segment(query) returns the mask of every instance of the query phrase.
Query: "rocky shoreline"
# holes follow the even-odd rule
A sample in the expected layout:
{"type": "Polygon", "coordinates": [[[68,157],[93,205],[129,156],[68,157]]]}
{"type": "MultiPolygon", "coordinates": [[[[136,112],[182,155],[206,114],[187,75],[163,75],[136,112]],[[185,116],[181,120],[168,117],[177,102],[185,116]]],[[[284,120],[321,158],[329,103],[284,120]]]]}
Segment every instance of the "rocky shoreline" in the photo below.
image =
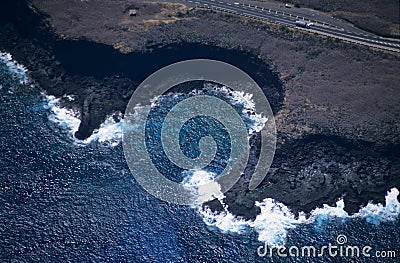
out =
{"type": "MultiPolygon", "coordinates": [[[[238,64],[246,57],[245,63],[238,66],[250,73],[262,87],[272,105],[276,118],[278,133],[278,146],[272,168],[261,186],[250,192],[247,188],[248,173],[227,193],[225,202],[234,214],[253,219],[259,211],[254,203],[268,197],[278,200],[296,212],[303,211],[307,212],[324,204],[334,204],[340,197],[344,197],[346,211],[353,214],[370,200],[383,203],[386,192],[393,187],[400,188],[400,158],[399,154],[400,128],[397,68],[400,66],[397,54],[387,53],[298,32],[281,27],[218,13],[199,10],[191,10],[182,15],[184,19],[169,23],[162,23],[142,29],[121,34],[118,26],[103,28],[96,27],[97,20],[82,22],[76,29],[59,27],[58,13],[44,13],[61,7],[64,1],[54,1],[52,9],[44,8],[40,0],[31,2],[6,0],[0,12],[0,49],[11,53],[17,61],[29,68],[31,79],[48,94],[60,97],[71,95],[75,97],[74,101],[61,100],[65,106],[75,108],[81,113],[82,122],[76,137],[80,139],[86,138],[110,115],[118,111],[123,112],[135,87],[149,74],[156,69],[181,59],[193,58],[194,55],[175,57],[176,53],[185,54],[194,49],[200,50],[194,57],[205,57],[221,59],[229,55],[228,62],[238,64]],[[164,60],[158,60],[161,54],[165,56],[164,60]],[[132,39],[132,35],[139,37],[136,41],[132,39]],[[141,72],[134,68],[145,68],[141,72]],[[246,35],[255,36],[250,39],[246,35]]],[[[221,206],[214,201],[207,204],[216,210],[221,206]]],[[[76,13],[77,21],[88,19],[76,13]]],[[[257,147],[253,147],[255,159],[249,162],[256,160],[257,147]]],[[[103,10],[99,1],[97,13],[103,10]]],[[[67,13],[79,12],[71,9],[67,13]]]]}
{"type": "MultiPolygon", "coordinates": [[[[375,144],[362,141],[350,141],[336,136],[318,135],[310,135],[300,139],[291,141],[286,143],[277,149],[271,168],[263,182],[259,187],[252,191],[246,189],[248,180],[244,179],[233,188],[227,192],[225,202],[232,213],[248,219],[254,219],[259,212],[259,208],[253,204],[266,198],[272,198],[288,206],[296,214],[303,212],[307,214],[317,207],[327,204],[335,207],[337,200],[342,198],[345,205],[345,211],[351,215],[359,211],[360,207],[366,206],[369,202],[385,204],[385,193],[393,187],[399,188],[400,182],[398,174],[400,167],[400,159],[398,151],[399,145],[393,145],[386,147],[382,147],[375,144]]],[[[212,202],[211,206],[220,209],[218,203],[212,202]]]]}

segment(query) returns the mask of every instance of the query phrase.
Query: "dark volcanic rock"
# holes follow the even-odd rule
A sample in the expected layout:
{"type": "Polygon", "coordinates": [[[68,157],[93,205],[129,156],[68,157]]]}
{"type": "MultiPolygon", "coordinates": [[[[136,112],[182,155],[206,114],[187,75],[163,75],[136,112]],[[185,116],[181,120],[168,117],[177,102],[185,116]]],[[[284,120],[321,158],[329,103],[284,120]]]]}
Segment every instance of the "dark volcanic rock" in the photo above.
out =
{"type": "MultiPolygon", "coordinates": [[[[250,192],[247,184],[258,160],[259,136],[252,138],[251,156],[244,175],[234,187],[226,193],[226,203],[234,214],[252,219],[260,212],[253,202],[269,197],[276,199],[296,211],[308,212],[324,203],[333,204],[343,196],[347,211],[353,213],[370,200],[384,203],[384,194],[392,187],[399,187],[400,158],[399,153],[398,97],[393,83],[398,83],[398,77],[389,74],[398,63],[392,55],[358,49],[350,44],[336,43],[330,39],[321,40],[324,48],[310,35],[287,30],[271,30],[272,26],[205,11],[195,13],[211,23],[217,23],[221,19],[221,26],[205,26],[190,18],[187,23],[176,23],[178,31],[171,25],[162,25],[149,31],[148,43],[159,43],[160,32],[164,33],[164,39],[168,38],[170,45],[148,46],[140,52],[122,54],[111,46],[86,40],[84,35],[80,35],[78,40],[67,40],[54,33],[47,23],[48,17],[36,11],[25,1],[6,0],[1,2],[0,15],[0,49],[12,53],[14,58],[27,67],[34,82],[47,93],[59,97],[66,95],[75,95],[75,101],[61,101],[67,106],[79,109],[82,121],[76,136],[80,139],[87,138],[107,117],[118,111],[123,112],[132,92],[143,79],[156,70],[177,61],[193,58],[210,58],[222,60],[242,68],[259,83],[270,102],[278,121],[278,147],[272,167],[261,186],[250,192]],[[262,58],[266,53],[269,60],[280,61],[274,66],[283,76],[285,91],[278,76],[262,58]],[[226,48],[208,45],[216,42],[213,35],[227,42],[226,48]],[[376,71],[371,69],[376,63],[367,59],[383,63],[376,71]],[[344,63],[350,54],[354,56],[351,63],[344,63]],[[220,28],[229,29],[229,33],[221,35],[220,28]],[[247,29],[255,39],[248,39],[247,29]]],[[[219,202],[214,201],[206,204],[217,210],[222,208],[219,202]]],[[[114,39],[111,33],[107,40],[114,39]]],[[[95,30],[91,34],[100,34],[95,30]]]]}
{"type": "MultiPolygon", "coordinates": [[[[225,202],[233,213],[248,218],[254,218],[259,212],[259,208],[254,206],[254,202],[266,198],[272,198],[285,204],[295,212],[303,211],[307,213],[323,204],[334,205],[339,198],[343,197],[346,211],[350,214],[357,213],[361,206],[366,206],[371,199],[375,203],[385,203],[385,193],[393,187],[400,188],[400,179],[396,169],[400,168],[400,154],[398,145],[384,147],[361,141],[350,141],[332,136],[315,135],[286,143],[277,149],[271,169],[261,185],[253,191],[248,191],[248,180],[241,180],[230,190],[226,194],[225,202]]],[[[210,208],[217,210],[215,203],[209,203],[210,208]]]]}
{"type": "MultiPolygon", "coordinates": [[[[49,94],[60,98],[66,95],[73,95],[78,99],[73,102],[60,101],[70,107],[78,108],[81,114],[81,124],[75,136],[79,139],[84,139],[90,136],[108,116],[117,111],[123,112],[133,92],[139,83],[155,71],[169,64],[187,59],[202,58],[216,59],[230,63],[239,67],[248,73],[257,81],[269,98],[272,107],[275,113],[280,109],[283,99],[283,88],[279,79],[262,60],[247,52],[232,50],[200,44],[173,44],[163,47],[151,47],[152,52],[122,54],[111,46],[83,40],[62,40],[50,30],[44,22],[44,15],[36,13],[21,2],[17,4],[10,2],[7,6],[18,19],[3,19],[1,46],[14,55],[17,60],[22,63],[30,70],[30,74],[38,86],[49,94]]],[[[7,8],[2,10],[6,12],[7,8]]]]}

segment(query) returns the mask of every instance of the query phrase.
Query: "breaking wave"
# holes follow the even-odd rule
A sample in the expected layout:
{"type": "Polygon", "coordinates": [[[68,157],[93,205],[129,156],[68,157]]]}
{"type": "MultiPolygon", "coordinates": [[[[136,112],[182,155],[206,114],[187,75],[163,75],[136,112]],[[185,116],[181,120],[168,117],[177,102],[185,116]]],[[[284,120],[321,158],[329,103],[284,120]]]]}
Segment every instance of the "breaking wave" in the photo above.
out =
{"type": "Polygon", "coordinates": [[[205,171],[200,169],[198,170],[192,170],[184,171],[183,174],[185,176],[181,184],[188,190],[193,192],[196,197],[197,195],[197,202],[201,203],[214,198],[221,199],[221,201],[224,197],[223,193],[221,192],[221,188],[219,184],[215,181],[216,177],[215,173],[205,171]]]}
{"type": "MultiPolygon", "coordinates": [[[[338,200],[335,206],[323,205],[323,207],[314,209],[308,217],[302,212],[297,217],[287,206],[271,198],[267,198],[254,204],[260,208],[261,212],[254,220],[246,220],[237,217],[228,211],[228,207],[223,202],[224,195],[220,192],[216,197],[223,206],[223,212],[212,212],[208,207],[198,206],[194,207],[201,215],[203,220],[208,226],[216,228],[225,233],[242,233],[246,231],[253,230],[258,233],[258,240],[273,245],[283,245],[286,241],[288,231],[302,224],[308,224],[335,217],[344,219],[355,218],[363,218],[368,222],[377,225],[381,222],[395,220],[400,216],[400,204],[397,199],[399,189],[394,188],[387,192],[385,205],[371,203],[360,209],[358,213],[350,216],[344,209],[344,200],[338,200]]],[[[121,112],[117,117],[121,120],[116,122],[113,116],[108,117],[90,137],[82,141],[74,139],[78,145],[86,145],[95,142],[114,147],[121,142],[123,121],[121,112]]],[[[60,100],[52,96],[46,96],[47,107],[50,111],[49,120],[66,129],[72,137],[79,127],[81,121],[78,111],[61,107],[60,100]]],[[[242,114],[253,122],[248,126],[249,135],[262,129],[266,121],[262,116],[255,113],[254,103],[250,95],[232,91],[224,87],[212,87],[219,92],[223,92],[231,102],[242,106],[242,114]]],[[[201,170],[190,170],[184,172],[184,178],[181,184],[185,187],[197,192],[198,196],[208,199],[207,192],[200,186],[214,181],[216,175],[212,172],[201,170]]],[[[160,98],[154,98],[154,104],[160,98]]],[[[215,188],[220,186],[215,182],[215,188]]],[[[216,193],[215,189],[211,192],[216,193]]]]}
{"type": "MultiPolygon", "coordinates": [[[[79,111],[73,109],[62,107],[60,104],[60,98],[44,95],[45,99],[48,103],[45,107],[50,110],[49,120],[66,129],[74,140],[76,144],[85,145],[96,141],[102,144],[114,147],[120,143],[122,139],[122,125],[124,124],[122,113],[117,113],[112,116],[110,116],[100,125],[99,129],[95,130],[91,136],[84,140],[79,140],[74,137],[75,132],[78,131],[81,121],[79,111]],[[115,121],[115,116],[117,116],[117,121],[115,121]]],[[[232,104],[240,106],[245,121],[248,129],[249,136],[256,132],[259,132],[264,126],[267,120],[264,116],[255,112],[255,105],[251,94],[246,94],[242,92],[232,91],[226,87],[210,84],[205,84],[206,90],[225,96],[232,104]]],[[[63,97],[69,101],[73,101],[74,97],[70,95],[63,97]]],[[[153,100],[152,106],[155,106],[156,101],[161,97],[157,96],[153,100]]],[[[171,95],[164,95],[162,99],[168,98],[171,95]]],[[[180,94],[174,94],[173,97],[176,98],[180,94]]],[[[22,66],[18,66],[22,69],[27,70],[22,66]]],[[[191,94],[195,93],[194,90],[191,94]]]]}
{"type": "Polygon", "coordinates": [[[253,94],[246,93],[239,91],[232,91],[223,85],[222,87],[216,87],[216,89],[220,91],[225,93],[228,98],[229,98],[231,103],[235,105],[242,105],[242,115],[246,117],[249,123],[248,127],[249,131],[248,130],[249,135],[250,135],[256,132],[260,132],[263,128],[268,120],[268,119],[261,114],[257,113],[255,105],[253,98],[253,94]]]}
{"type": "Polygon", "coordinates": [[[45,97],[45,100],[47,100],[47,105],[45,105],[45,108],[50,110],[51,114],[48,116],[49,120],[55,123],[64,128],[73,136],[78,129],[81,121],[79,112],[73,109],[69,109],[61,107],[60,104],[60,99],[50,95],[45,97]]]}
{"type": "Polygon", "coordinates": [[[18,63],[14,60],[12,59],[12,55],[8,53],[5,53],[0,51],[0,61],[4,63],[5,63],[6,66],[8,70],[13,77],[14,79],[18,80],[20,84],[28,84],[27,69],[22,65],[18,63]]]}
{"type": "Polygon", "coordinates": [[[268,120],[268,119],[261,114],[256,112],[255,104],[253,98],[253,94],[241,92],[242,91],[234,91],[225,86],[220,86],[210,83],[206,83],[205,86],[206,89],[222,95],[227,98],[232,105],[237,105],[241,107],[241,112],[247,127],[249,136],[253,134],[262,130],[268,120]]]}
{"type": "MultiPolygon", "coordinates": [[[[45,96],[45,100],[47,101],[47,105],[44,107],[50,110],[49,120],[54,123],[55,123],[66,130],[77,145],[81,145],[82,146],[87,145],[93,142],[98,142],[102,144],[102,145],[114,147],[120,143],[122,139],[122,126],[123,124],[122,113],[117,113],[112,116],[110,116],[100,125],[99,129],[96,129],[90,137],[84,140],[79,140],[74,137],[75,132],[78,131],[81,121],[79,111],[73,109],[65,108],[60,105],[60,99],[53,96],[45,96]]],[[[71,100],[74,98],[68,95],[67,99],[71,100]]]]}
{"type": "Polygon", "coordinates": [[[256,202],[256,206],[260,207],[261,212],[254,221],[238,218],[228,211],[227,206],[220,201],[223,205],[225,211],[219,212],[213,212],[207,207],[198,206],[197,209],[202,216],[205,223],[210,226],[218,228],[223,232],[240,233],[249,229],[255,230],[258,234],[258,240],[262,242],[266,242],[271,245],[281,245],[285,244],[288,230],[296,227],[301,224],[309,224],[321,220],[334,217],[346,219],[353,218],[363,218],[368,222],[377,225],[382,222],[397,220],[400,214],[400,204],[396,197],[399,195],[399,189],[393,188],[387,192],[385,205],[368,203],[368,205],[360,209],[358,213],[350,216],[344,209],[344,202],[342,199],[337,202],[335,206],[324,205],[322,208],[317,208],[311,212],[309,218],[302,212],[297,218],[287,206],[270,198],[265,199],[261,202],[256,202]]]}

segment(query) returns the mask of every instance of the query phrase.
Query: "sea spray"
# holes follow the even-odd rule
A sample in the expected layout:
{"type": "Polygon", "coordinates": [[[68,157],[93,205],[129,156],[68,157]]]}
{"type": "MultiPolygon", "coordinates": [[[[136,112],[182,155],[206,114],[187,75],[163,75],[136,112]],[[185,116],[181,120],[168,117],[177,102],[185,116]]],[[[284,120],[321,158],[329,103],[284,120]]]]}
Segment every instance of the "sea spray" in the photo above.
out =
{"type": "Polygon", "coordinates": [[[202,216],[205,223],[210,226],[215,227],[226,233],[241,233],[247,229],[254,229],[258,234],[258,240],[274,246],[285,245],[288,230],[292,229],[301,224],[310,224],[318,221],[336,217],[344,219],[361,218],[377,226],[380,222],[393,221],[399,218],[400,212],[400,204],[397,198],[399,194],[399,189],[393,188],[387,192],[385,205],[381,204],[374,204],[370,203],[351,216],[344,210],[344,203],[342,199],[338,200],[335,207],[324,204],[322,208],[317,208],[310,212],[310,216],[306,217],[305,213],[301,213],[296,217],[288,207],[281,203],[268,197],[261,202],[256,202],[256,206],[260,207],[261,213],[253,220],[245,220],[239,217],[236,217],[228,211],[227,206],[221,201],[225,211],[217,212],[212,212],[208,207],[198,206],[197,209],[202,216]]]}
{"type": "Polygon", "coordinates": [[[8,53],[5,53],[0,51],[0,62],[4,63],[9,71],[13,77],[14,78],[18,80],[20,84],[28,84],[27,70],[26,67],[18,63],[14,60],[12,59],[12,55],[8,53]]]}
{"type": "Polygon", "coordinates": [[[114,116],[107,117],[105,121],[101,124],[99,128],[94,131],[91,136],[84,140],[79,140],[74,137],[75,132],[78,131],[81,122],[80,117],[79,111],[73,109],[62,107],[60,104],[60,99],[53,96],[48,96],[44,95],[47,102],[46,108],[50,110],[49,119],[50,121],[55,123],[66,130],[77,145],[84,146],[89,144],[93,142],[98,142],[102,144],[102,145],[114,147],[121,143],[122,137],[122,126],[123,124],[122,113],[118,112],[113,114],[118,117],[119,121],[115,121],[114,116]]]}

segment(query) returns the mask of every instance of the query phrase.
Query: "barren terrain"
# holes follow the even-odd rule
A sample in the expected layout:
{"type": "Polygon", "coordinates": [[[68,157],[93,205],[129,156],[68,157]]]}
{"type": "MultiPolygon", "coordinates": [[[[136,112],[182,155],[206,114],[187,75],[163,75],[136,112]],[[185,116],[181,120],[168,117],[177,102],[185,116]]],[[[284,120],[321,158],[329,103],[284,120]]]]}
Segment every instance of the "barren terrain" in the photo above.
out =
{"type": "MultiPolygon", "coordinates": [[[[1,38],[0,47],[13,54],[16,59],[27,66],[35,82],[48,93],[60,97],[64,95],[76,95],[79,99],[72,103],[65,102],[66,106],[79,108],[83,120],[77,137],[85,138],[111,113],[124,110],[130,95],[140,80],[114,71],[106,74],[90,68],[108,70],[101,67],[102,57],[116,64],[116,69],[125,68],[121,61],[132,56],[146,60],[145,55],[172,46],[170,52],[178,54],[185,45],[198,45],[216,48],[216,54],[220,49],[249,54],[247,63],[258,63],[258,69],[251,73],[262,80],[265,73],[271,71],[278,76],[282,84],[282,97],[279,90],[264,88],[274,102],[278,136],[277,156],[270,173],[263,185],[254,192],[249,192],[244,180],[227,194],[227,203],[235,213],[247,217],[253,217],[257,212],[253,202],[271,196],[294,209],[308,211],[324,203],[334,203],[339,197],[344,196],[347,209],[352,213],[370,200],[382,201],[386,191],[395,186],[399,187],[399,155],[397,150],[400,143],[400,103],[398,79],[399,54],[381,51],[259,21],[218,12],[196,9],[188,9],[183,6],[160,3],[141,3],[121,0],[112,2],[100,1],[33,0],[31,9],[24,9],[21,4],[10,4],[21,18],[0,23],[1,38]],[[71,71],[74,61],[87,66],[81,75],[71,71]],[[97,57],[95,61],[78,60],[89,53],[97,57]],[[137,9],[137,15],[132,17],[126,12],[132,8],[137,9]],[[34,21],[28,24],[22,18],[34,21]]],[[[196,49],[192,49],[192,57],[196,57],[196,49]]],[[[140,66],[140,60],[131,65],[140,66]]]]}
{"type": "MultiPolygon", "coordinates": [[[[287,0],[278,1],[278,2],[290,4],[294,7],[303,7],[310,8],[332,14],[332,16],[345,20],[360,28],[382,36],[400,38],[400,20],[399,9],[400,11],[399,1],[395,0],[369,0],[365,1],[353,0],[294,0],[295,1],[287,0]]],[[[257,0],[256,1],[268,2],[272,0],[257,0]]]]}

